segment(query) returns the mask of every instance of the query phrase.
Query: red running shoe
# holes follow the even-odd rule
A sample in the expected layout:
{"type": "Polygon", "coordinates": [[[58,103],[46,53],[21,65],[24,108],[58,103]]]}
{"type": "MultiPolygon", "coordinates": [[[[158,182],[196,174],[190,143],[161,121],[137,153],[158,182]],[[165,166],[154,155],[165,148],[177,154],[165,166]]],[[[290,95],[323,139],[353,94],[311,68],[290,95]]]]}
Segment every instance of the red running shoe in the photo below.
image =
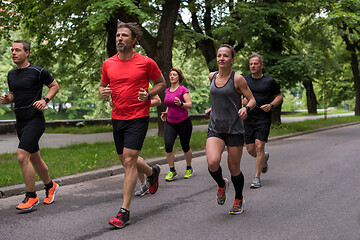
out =
{"type": "Polygon", "coordinates": [[[121,208],[118,213],[116,217],[115,217],[109,221],[109,224],[115,227],[120,229],[124,227],[128,224],[130,223],[129,215],[129,211],[127,211],[121,208]]]}
{"type": "Polygon", "coordinates": [[[158,189],[158,182],[159,176],[161,169],[159,165],[157,164],[152,167],[153,172],[152,176],[148,177],[149,186],[148,186],[150,194],[155,194],[158,189]]]}

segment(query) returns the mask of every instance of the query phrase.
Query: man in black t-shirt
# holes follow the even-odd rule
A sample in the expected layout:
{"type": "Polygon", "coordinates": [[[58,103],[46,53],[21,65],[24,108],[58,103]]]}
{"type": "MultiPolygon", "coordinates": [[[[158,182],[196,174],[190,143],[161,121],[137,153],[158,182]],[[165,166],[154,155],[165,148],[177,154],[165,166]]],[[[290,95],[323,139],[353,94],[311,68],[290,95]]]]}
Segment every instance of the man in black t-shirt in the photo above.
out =
{"type": "Polygon", "coordinates": [[[41,157],[38,142],[45,129],[45,119],[42,111],[59,90],[59,85],[46,69],[33,65],[28,62],[28,57],[30,53],[30,43],[20,40],[14,41],[11,48],[13,61],[17,67],[8,72],[8,80],[9,92],[2,95],[0,99],[2,104],[6,104],[15,103],[16,126],[18,137],[20,141],[17,151],[17,157],[20,164],[26,188],[26,194],[24,199],[16,208],[20,210],[29,210],[39,203],[38,196],[35,191],[35,171],[41,179],[45,183],[46,197],[43,204],[50,204],[54,201],[55,195],[59,187],[58,184],[51,180],[47,166],[41,157]],[[42,85],[46,85],[49,89],[42,99],[42,85]]]}
{"type": "MultiPolygon", "coordinates": [[[[246,143],[247,150],[250,155],[256,158],[256,172],[255,177],[251,183],[251,188],[257,188],[261,187],[261,183],[260,178],[261,172],[266,173],[268,169],[268,165],[269,153],[265,152],[265,144],[268,140],[271,123],[271,109],[282,103],[282,95],[280,91],[280,87],[273,78],[267,76],[262,73],[263,65],[263,57],[258,54],[252,54],[249,58],[249,65],[251,73],[250,75],[245,76],[246,81],[256,100],[256,107],[249,113],[247,118],[244,122],[246,143]]],[[[247,105],[247,99],[243,98],[243,105],[247,105]]]]}

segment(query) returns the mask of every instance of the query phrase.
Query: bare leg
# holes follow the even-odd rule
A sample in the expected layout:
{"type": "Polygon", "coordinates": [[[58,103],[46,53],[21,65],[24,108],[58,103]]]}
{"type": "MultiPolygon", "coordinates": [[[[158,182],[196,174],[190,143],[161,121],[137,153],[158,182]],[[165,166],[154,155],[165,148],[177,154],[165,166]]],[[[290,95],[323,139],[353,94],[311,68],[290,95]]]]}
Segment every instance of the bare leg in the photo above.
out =
{"type": "Polygon", "coordinates": [[[264,164],[265,160],[265,142],[257,139],[256,138],[255,143],[245,145],[249,154],[255,158],[256,158],[256,171],[255,175],[256,177],[260,177],[264,164]]]}
{"type": "Polygon", "coordinates": [[[130,210],[130,206],[132,198],[133,193],[135,188],[138,174],[137,165],[138,156],[140,151],[124,148],[124,152],[123,155],[119,155],[119,159],[123,159],[123,164],[125,171],[125,173],[123,185],[123,201],[122,208],[127,209],[125,210],[130,210]]]}
{"type": "Polygon", "coordinates": [[[184,155],[185,157],[187,166],[191,166],[192,158],[192,150],[190,149],[189,151],[185,153],[184,151],[184,155]]]}
{"type": "Polygon", "coordinates": [[[211,137],[207,139],[206,144],[206,154],[208,165],[209,170],[212,172],[214,172],[218,170],[220,165],[221,160],[221,156],[225,148],[225,144],[224,141],[219,138],[215,137],[211,137]]]}
{"type": "Polygon", "coordinates": [[[175,161],[174,152],[171,152],[167,153],[166,151],[166,156],[169,166],[169,168],[175,167],[175,161]]]}
{"type": "Polygon", "coordinates": [[[35,171],[33,166],[31,163],[30,158],[31,154],[28,152],[22,149],[17,148],[17,154],[18,160],[20,164],[27,192],[34,192],[35,190],[35,171]]]}
{"type": "Polygon", "coordinates": [[[39,150],[38,152],[31,154],[30,160],[36,172],[41,179],[44,183],[45,184],[47,184],[51,182],[51,179],[49,175],[48,167],[41,157],[40,152],[39,150]]]}

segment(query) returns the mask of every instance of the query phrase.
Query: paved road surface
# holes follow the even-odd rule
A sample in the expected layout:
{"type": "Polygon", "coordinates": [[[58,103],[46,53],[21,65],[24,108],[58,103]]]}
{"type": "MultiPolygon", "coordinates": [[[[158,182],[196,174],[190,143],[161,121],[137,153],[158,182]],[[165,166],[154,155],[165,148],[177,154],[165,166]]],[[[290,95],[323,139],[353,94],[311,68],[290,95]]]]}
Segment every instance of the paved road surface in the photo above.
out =
{"type": "MultiPolygon", "coordinates": [[[[194,177],[188,180],[181,179],[167,184],[164,179],[168,167],[163,164],[159,191],[154,195],[147,195],[141,198],[133,197],[131,216],[132,224],[121,230],[116,230],[106,223],[113,217],[120,206],[123,174],[115,176],[61,187],[55,202],[49,206],[39,204],[35,211],[25,214],[19,213],[14,206],[23,199],[23,195],[0,199],[0,231],[2,240],[15,239],[54,239],[161,239],[183,240],[192,239],[202,240],[223,239],[266,239],[343,240],[360,240],[360,193],[358,184],[360,180],[359,168],[360,124],[351,126],[323,131],[271,142],[267,144],[267,149],[270,153],[270,170],[262,176],[263,188],[250,190],[249,185],[254,173],[254,160],[245,152],[241,165],[245,176],[245,184],[244,195],[246,199],[246,210],[242,215],[232,216],[228,214],[234,195],[233,185],[230,187],[228,203],[224,206],[217,206],[215,198],[216,186],[208,173],[205,157],[194,158],[193,164],[195,171],[194,177]]],[[[179,176],[184,175],[185,161],[176,162],[179,176]]],[[[230,178],[226,165],[226,153],[224,153],[222,165],[225,177],[230,178]]],[[[44,194],[42,190],[39,197],[43,200],[44,194]]]]}

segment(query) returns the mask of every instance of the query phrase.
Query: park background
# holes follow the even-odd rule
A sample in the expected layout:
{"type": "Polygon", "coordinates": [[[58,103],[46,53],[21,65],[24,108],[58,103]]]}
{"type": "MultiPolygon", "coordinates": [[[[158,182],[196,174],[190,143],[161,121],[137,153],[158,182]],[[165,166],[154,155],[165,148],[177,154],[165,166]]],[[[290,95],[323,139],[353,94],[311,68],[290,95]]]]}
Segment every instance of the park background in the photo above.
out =
{"type": "MultiPolygon", "coordinates": [[[[264,56],[264,72],[274,78],[280,83],[284,99],[282,106],[274,111],[274,121],[279,121],[281,111],[307,110],[309,114],[317,114],[317,109],[332,107],[355,111],[355,115],[360,115],[360,81],[358,59],[360,44],[360,0],[312,0],[286,1],[282,0],[240,1],[197,0],[193,1],[169,0],[59,0],[55,1],[31,0],[1,1],[0,12],[0,89],[7,92],[7,72],[14,67],[11,57],[10,47],[13,40],[22,39],[31,42],[30,62],[48,69],[60,85],[60,92],[51,102],[45,114],[47,120],[62,119],[109,118],[111,110],[107,100],[102,100],[97,93],[101,75],[101,67],[104,60],[116,53],[115,40],[116,25],[119,21],[139,23],[144,31],[136,51],[152,58],[157,62],[169,86],[168,73],[172,67],[181,68],[185,75],[184,85],[190,90],[194,108],[190,110],[190,114],[203,114],[205,109],[210,106],[208,73],[216,70],[216,50],[222,42],[233,45],[237,54],[233,69],[244,75],[249,74],[248,57],[251,53],[256,52],[264,56]]],[[[14,119],[12,105],[0,106],[0,119],[14,119]]],[[[159,108],[151,110],[154,117],[166,108],[163,103],[159,108]]],[[[159,121],[159,130],[164,124],[159,121]]],[[[163,93],[159,96],[163,99],[163,93]]]]}

